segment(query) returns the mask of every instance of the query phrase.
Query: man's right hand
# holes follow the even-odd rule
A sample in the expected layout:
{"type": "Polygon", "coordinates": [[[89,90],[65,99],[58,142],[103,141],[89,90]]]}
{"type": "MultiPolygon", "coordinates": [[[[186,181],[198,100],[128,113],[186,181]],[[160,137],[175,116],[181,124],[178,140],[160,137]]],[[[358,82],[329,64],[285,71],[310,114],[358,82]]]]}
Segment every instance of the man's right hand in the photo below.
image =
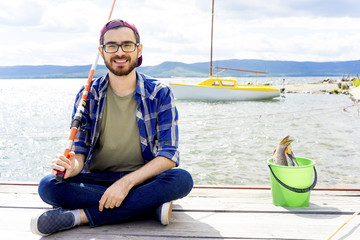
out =
{"type": "Polygon", "coordinates": [[[63,155],[58,154],[52,161],[51,167],[52,169],[52,174],[56,175],[57,171],[62,171],[62,172],[66,170],[65,174],[64,179],[75,176],[76,175],[80,173],[82,169],[84,164],[85,156],[81,154],[75,154],[74,152],[70,152],[69,154],[69,158],[67,158],[63,155]]]}

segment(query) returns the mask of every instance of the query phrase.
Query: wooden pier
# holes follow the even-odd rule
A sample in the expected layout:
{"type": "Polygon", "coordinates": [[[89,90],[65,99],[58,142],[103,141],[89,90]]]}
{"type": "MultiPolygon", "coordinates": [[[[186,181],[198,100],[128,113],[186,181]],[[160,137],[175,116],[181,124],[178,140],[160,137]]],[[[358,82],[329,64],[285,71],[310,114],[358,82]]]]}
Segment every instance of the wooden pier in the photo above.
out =
{"type": "MultiPolygon", "coordinates": [[[[92,240],[142,239],[147,240],[154,239],[158,240],[173,239],[279,239],[283,240],[308,239],[326,239],[333,233],[356,212],[360,209],[360,189],[320,189],[311,191],[310,206],[301,208],[275,207],[272,203],[271,191],[266,188],[226,187],[201,187],[197,186],[186,198],[175,201],[170,226],[162,226],[154,219],[141,219],[129,222],[93,228],[86,226],[77,227],[71,230],[57,233],[43,238],[43,239],[92,240]]],[[[12,184],[2,183],[0,187],[0,235],[3,240],[23,240],[42,239],[40,236],[32,234],[30,230],[30,218],[42,209],[51,208],[42,202],[37,193],[37,184],[12,184]]],[[[339,231],[331,240],[360,240],[360,216],[356,216],[339,231]]]]}

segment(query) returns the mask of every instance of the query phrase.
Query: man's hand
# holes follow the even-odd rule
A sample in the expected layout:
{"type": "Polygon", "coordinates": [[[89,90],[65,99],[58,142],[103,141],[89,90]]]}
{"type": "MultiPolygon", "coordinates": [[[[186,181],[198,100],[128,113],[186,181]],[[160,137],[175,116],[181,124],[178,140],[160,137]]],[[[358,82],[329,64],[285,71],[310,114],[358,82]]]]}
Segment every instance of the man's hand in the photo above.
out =
{"type": "Polygon", "coordinates": [[[132,187],[126,180],[126,178],[122,178],[117,181],[110,186],[104,193],[99,202],[99,211],[102,212],[104,208],[108,209],[109,208],[114,209],[112,208],[119,207],[128,194],[132,187]]]}
{"type": "Polygon", "coordinates": [[[51,167],[52,169],[52,174],[56,175],[57,171],[62,171],[62,172],[66,170],[65,174],[64,179],[77,175],[81,170],[83,166],[84,162],[85,156],[81,154],[75,154],[74,152],[70,152],[69,154],[69,158],[67,158],[63,155],[58,154],[52,161],[51,167]]]}
{"type": "Polygon", "coordinates": [[[164,157],[156,157],[151,161],[146,164],[139,169],[133,172],[126,175],[111,185],[104,193],[99,202],[99,209],[101,212],[105,208],[110,208],[112,209],[120,206],[132,188],[141,184],[147,180],[152,178],[165,171],[175,167],[176,164],[172,161],[164,157]]]}

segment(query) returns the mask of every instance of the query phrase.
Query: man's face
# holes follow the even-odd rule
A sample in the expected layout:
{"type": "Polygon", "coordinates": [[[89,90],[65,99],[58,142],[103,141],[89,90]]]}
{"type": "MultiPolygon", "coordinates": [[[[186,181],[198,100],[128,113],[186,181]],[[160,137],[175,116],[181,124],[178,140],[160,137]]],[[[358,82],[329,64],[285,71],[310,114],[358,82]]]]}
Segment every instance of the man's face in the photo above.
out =
{"type": "MultiPolygon", "coordinates": [[[[137,65],[138,59],[142,53],[142,45],[139,45],[134,52],[123,52],[120,46],[118,51],[114,53],[106,53],[105,51],[101,51],[101,54],[104,59],[105,64],[109,70],[111,72],[115,75],[119,76],[123,76],[127,75],[135,69],[137,65]]],[[[112,29],[108,30],[104,35],[103,42],[104,45],[111,43],[122,44],[130,41],[136,43],[134,32],[130,28],[124,27],[120,27],[122,28],[112,29]]]]}

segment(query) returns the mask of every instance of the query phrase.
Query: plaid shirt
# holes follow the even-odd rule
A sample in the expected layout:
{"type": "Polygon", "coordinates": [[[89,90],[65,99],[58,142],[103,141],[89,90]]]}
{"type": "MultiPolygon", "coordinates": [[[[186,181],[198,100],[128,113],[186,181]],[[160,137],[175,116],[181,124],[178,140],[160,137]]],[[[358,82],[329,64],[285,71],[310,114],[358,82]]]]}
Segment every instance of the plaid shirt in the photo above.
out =
{"type": "MultiPolygon", "coordinates": [[[[136,115],[140,136],[140,140],[143,157],[147,163],[158,156],[163,156],[175,162],[178,167],[179,163],[178,138],[178,113],[174,102],[174,98],[170,88],[158,81],[142,74],[137,73],[137,87],[134,97],[138,104],[136,115]]],[[[90,163],[94,147],[99,139],[102,115],[106,100],[106,94],[108,83],[108,74],[93,81],[86,103],[85,111],[82,117],[82,125],[78,131],[74,143],[73,152],[85,155],[86,159],[83,172],[89,172],[90,163]]],[[[82,95],[83,87],[77,95],[73,112],[73,118],[76,111],[77,107],[82,95]]]]}

